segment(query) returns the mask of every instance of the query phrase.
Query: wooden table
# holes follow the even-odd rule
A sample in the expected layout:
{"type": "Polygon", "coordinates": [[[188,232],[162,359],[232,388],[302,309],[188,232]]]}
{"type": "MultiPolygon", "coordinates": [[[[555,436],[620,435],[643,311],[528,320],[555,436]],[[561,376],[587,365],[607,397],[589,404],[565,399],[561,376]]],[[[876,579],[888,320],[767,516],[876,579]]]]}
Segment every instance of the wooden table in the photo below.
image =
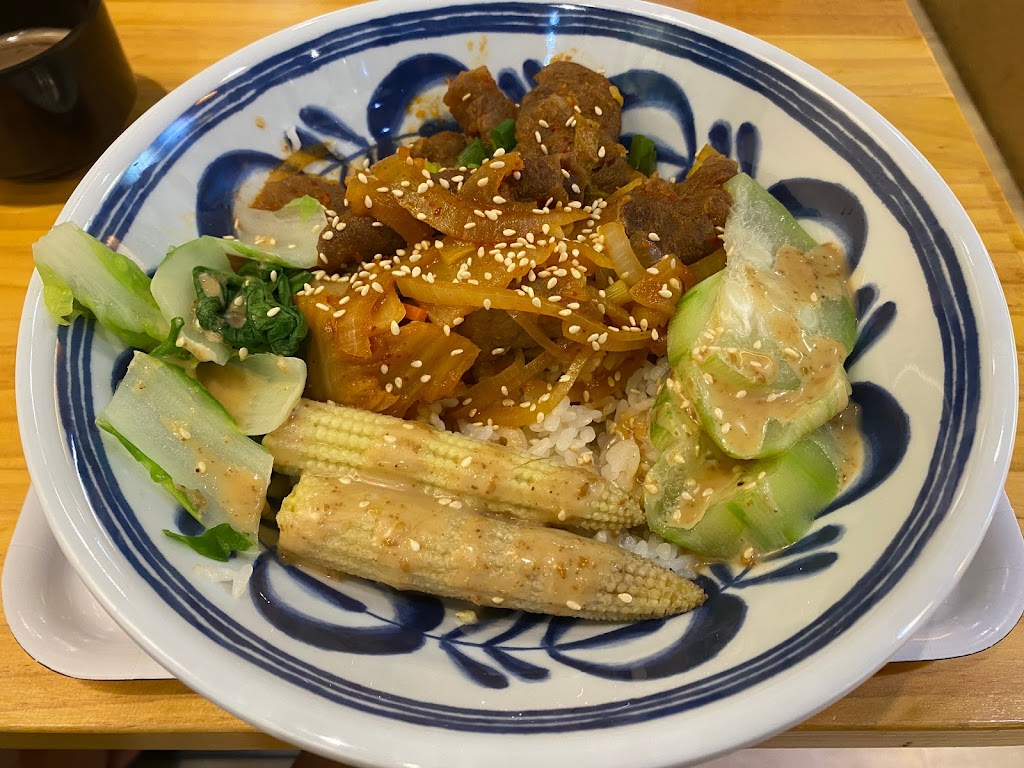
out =
{"type": "MultiPolygon", "coordinates": [[[[1024,338],[1024,238],[904,0],[673,0],[669,4],[707,16],[752,33],[811,63],[861,96],[906,135],[936,167],[967,210],[985,242],[1005,287],[1018,338],[1024,338]]],[[[1024,744],[1024,629],[1022,625],[994,649],[967,658],[933,663],[891,664],[840,702],[769,743],[778,746],[924,746],[1024,744]]],[[[0,747],[193,748],[259,748],[281,746],[173,681],[91,682],[70,679],[48,671],[26,655],[0,621],[0,747]]],[[[142,108],[225,55],[273,31],[350,3],[340,0],[106,0],[139,81],[142,108]]],[[[15,342],[23,297],[32,269],[29,246],[50,227],[78,178],[32,185],[0,184],[0,350],[4,363],[0,370],[0,559],[6,550],[28,482],[15,416],[14,377],[15,342]]],[[[1024,510],[1024,441],[1018,440],[1007,488],[1015,509],[1024,510]]]]}

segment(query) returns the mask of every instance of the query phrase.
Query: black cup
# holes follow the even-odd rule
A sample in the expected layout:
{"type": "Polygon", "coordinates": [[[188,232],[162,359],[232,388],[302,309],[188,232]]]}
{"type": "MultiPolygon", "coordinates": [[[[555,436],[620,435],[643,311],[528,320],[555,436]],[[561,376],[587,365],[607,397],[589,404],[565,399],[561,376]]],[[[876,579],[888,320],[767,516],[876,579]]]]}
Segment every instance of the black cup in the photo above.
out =
{"type": "Polygon", "coordinates": [[[0,40],[24,30],[70,30],[62,39],[28,59],[0,69],[0,178],[28,180],[60,175],[95,159],[123,129],[135,99],[135,81],[102,0],[0,0],[0,40]]]}

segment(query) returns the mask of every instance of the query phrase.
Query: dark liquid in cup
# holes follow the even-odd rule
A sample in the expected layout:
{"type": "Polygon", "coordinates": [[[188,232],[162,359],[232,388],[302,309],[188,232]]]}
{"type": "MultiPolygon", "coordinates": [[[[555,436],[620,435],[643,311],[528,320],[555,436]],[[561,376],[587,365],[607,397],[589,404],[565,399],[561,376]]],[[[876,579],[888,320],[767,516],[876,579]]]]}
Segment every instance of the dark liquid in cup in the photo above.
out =
{"type": "Polygon", "coordinates": [[[19,64],[44,52],[67,36],[70,30],[49,28],[35,28],[14,32],[0,33],[0,70],[19,64]]]}

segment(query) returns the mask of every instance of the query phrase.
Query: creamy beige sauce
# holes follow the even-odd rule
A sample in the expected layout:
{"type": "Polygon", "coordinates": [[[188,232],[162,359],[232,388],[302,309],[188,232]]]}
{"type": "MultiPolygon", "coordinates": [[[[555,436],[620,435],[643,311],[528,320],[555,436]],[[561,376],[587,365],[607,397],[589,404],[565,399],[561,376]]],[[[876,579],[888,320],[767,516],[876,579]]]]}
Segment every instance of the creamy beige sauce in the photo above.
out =
{"type": "MultiPolygon", "coordinates": [[[[187,478],[182,478],[181,485],[202,514],[208,506],[210,498],[220,498],[223,502],[224,522],[228,522],[237,530],[249,533],[256,531],[265,502],[266,486],[257,475],[227,463],[209,451],[202,442],[192,435],[190,423],[172,421],[165,418],[164,427],[187,447],[194,459],[193,474],[187,478]]],[[[209,526],[210,520],[204,520],[209,526]]]]}
{"type": "MultiPolygon", "coordinates": [[[[695,361],[704,365],[703,381],[695,384],[706,393],[707,411],[712,414],[732,453],[751,457],[759,452],[771,422],[786,423],[793,420],[809,403],[819,400],[836,388],[836,376],[846,357],[846,350],[834,339],[808,331],[798,318],[802,309],[828,299],[838,299],[847,294],[848,274],[844,255],[835,245],[827,244],[805,252],[789,247],[780,248],[776,256],[774,275],[766,279],[761,271],[751,267],[743,270],[741,276],[758,305],[757,321],[762,324],[762,333],[752,334],[770,338],[777,347],[753,349],[741,347],[736,339],[748,329],[733,329],[721,326],[706,331],[693,351],[695,361]],[[708,373],[707,362],[713,359],[718,361],[719,376],[708,373]]],[[[840,408],[845,407],[844,394],[839,391],[840,408]]]]}

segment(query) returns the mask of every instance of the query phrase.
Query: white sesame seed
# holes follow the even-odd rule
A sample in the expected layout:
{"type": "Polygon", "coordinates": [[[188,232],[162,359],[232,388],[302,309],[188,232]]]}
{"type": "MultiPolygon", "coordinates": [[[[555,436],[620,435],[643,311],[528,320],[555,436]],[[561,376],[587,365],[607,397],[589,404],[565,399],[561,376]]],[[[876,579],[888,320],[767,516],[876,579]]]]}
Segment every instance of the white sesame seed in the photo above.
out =
{"type": "Polygon", "coordinates": [[[476,222],[466,222],[468,223],[464,224],[464,229],[468,230],[473,228],[476,227],[476,222]]]}
{"type": "Polygon", "coordinates": [[[281,307],[276,306],[269,309],[266,313],[266,317],[273,317],[277,315],[281,311],[281,307]]]}
{"type": "Polygon", "coordinates": [[[633,596],[628,593],[618,593],[618,599],[624,603],[628,604],[633,601],[633,596]]]}
{"type": "Polygon", "coordinates": [[[570,600],[566,602],[566,605],[570,610],[577,611],[581,610],[582,606],[578,603],[570,600]]]}
{"type": "Polygon", "coordinates": [[[420,551],[420,543],[413,539],[409,539],[409,545],[410,549],[414,552],[420,551]]]}
{"type": "Polygon", "coordinates": [[[420,377],[420,382],[426,384],[424,383],[428,383],[431,379],[431,375],[427,374],[425,374],[420,377]]]}
{"type": "Polygon", "coordinates": [[[400,331],[399,325],[397,321],[392,320],[390,326],[391,333],[396,336],[399,335],[400,331]]]}
{"type": "Polygon", "coordinates": [[[660,242],[660,236],[655,232],[648,232],[648,239],[654,242],[660,242]]]}
{"type": "Polygon", "coordinates": [[[489,298],[485,298],[483,302],[483,306],[485,310],[489,310],[491,309],[492,303],[490,299],[489,298]]]}
{"type": "Polygon", "coordinates": [[[598,116],[602,116],[603,113],[600,107],[595,105],[594,110],[595,114],[598,116]]]}
{"type": "Polygon", "coordinates": [[[420,212],[416,214],[416,218],[421,221],[426,219],[427,217],[425,213],[420,212]]]}
{"type": "Polygon", "coordinates": [[[467,456],[460,461],[460,466],[464,468],[469,467],[472,462],[472,456],[467,456]]]}

